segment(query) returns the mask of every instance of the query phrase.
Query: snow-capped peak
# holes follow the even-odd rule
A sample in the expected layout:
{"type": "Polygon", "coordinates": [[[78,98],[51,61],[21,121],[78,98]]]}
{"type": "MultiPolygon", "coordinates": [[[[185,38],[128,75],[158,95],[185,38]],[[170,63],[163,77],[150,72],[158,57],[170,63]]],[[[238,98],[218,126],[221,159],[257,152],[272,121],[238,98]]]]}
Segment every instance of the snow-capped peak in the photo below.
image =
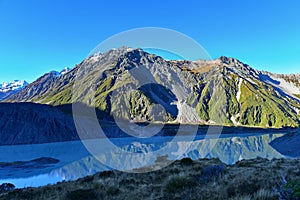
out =
{"type": "Polygon", "coordinates": [[[26,81],[22,80],[15,80],[11,82],[5,82],[1,84],[0,85],[0,92],[4,92],[3,93],[12,91],[16,91],[20,90],[25,87],[25,86],[29,84],[26,81]]]}
{"type": "Polygon", "coordinates": [[[62,75],[69,73],[67,72],[71,71],[71,68],[65,67],[67,68],[65,68],[59,72],[60,71],[56,71],[54,70],[49,72],[49,74],[53,74],[52,75],[57,77],[64,76],[62,75]]]}
{"type": "Polygon", "coordinates": [[[70,70],[71,72],[71,68],[67,67],[66,67],[59,73],[62,75],[63,75],[69,72],[70,70]]]}

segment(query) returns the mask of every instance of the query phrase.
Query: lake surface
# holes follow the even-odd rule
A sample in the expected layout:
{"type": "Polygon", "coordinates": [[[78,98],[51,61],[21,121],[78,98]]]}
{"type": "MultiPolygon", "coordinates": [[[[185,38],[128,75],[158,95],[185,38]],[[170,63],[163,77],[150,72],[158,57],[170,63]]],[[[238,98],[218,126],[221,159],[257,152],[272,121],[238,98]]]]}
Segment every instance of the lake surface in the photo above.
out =
{"type": "Polygon", "coordinates": [[[256,134],[221,135],[221,138],[214,138],[204,139],[204,136],[197,136],[192,142],[188,136],[183,136],[178,140],[172,141],[173,138],[168,136],[158,136],[147,139],[127,138],[115,138],[109,140],[119,149],[107,148],[105,140],[92,140],[86,142],[99,146],[100,152],[96,157],[91,154],[80,141],[28,145],[0,146],[0,184],[6,182],[13,183],[17,188],[28,187],[34,187],[51,184],[65,180],[73,180],[102,171],[113,169],[120,169],[124,171],[144,167],[153,166],[157,167],[156,162],[161,157],[171,161],[185,157],[189,157],[193,159],[206,158],[218,158],[223,162],[227,164],[233,164],[242,159],[250,159],[260,157],[271,159],[284,157],[269,145],[272,140],[283,135],[282,133],[270,134],[262,134],[254,133],[256,134]],[[31,161],[39,158],[48,158],[42,159],[40,165],[33,165],[31,161]],[[58,163],[46,163],[49,158],[58,160],[58,163]],[[22,161],[25,163],[11,163],[16,161],[22,161]],[[135,156],[127,156],[131,153],[135,153],[135,156]],[[165,151],[158,151],[163,148],[168,149],[165,151]],[[101,163],[99,160],[104,161],[106,164],[101,163]],[[154,152],[150,157],[149,152],[154,152]],[[2,163],[10,163],[9,165],[2,163]]]}

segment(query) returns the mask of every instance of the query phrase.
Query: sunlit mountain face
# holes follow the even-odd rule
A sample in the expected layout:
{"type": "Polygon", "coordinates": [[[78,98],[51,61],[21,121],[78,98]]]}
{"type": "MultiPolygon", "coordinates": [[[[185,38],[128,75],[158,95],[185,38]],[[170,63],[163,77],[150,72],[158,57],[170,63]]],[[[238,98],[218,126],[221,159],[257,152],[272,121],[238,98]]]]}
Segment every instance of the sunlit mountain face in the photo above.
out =
{"type": "Polygon", "coordinates": [[[298,127],[300,104],[299,100],[300,90],[299,75],[280,75],[256,70],[236,59],[223,56],[215,60],[208,61],[202,60],[196,61],[166,60],[161,57],[146,52],[141,49],[123,47],[118,49],[113,49],[105,53],[97,53],[85,59],[71,70],[67,70],[62,73],[50,72],[39,78],[22,90],[5,100],[7,102],[31,102],[59,106],[69,105],[75,102],[80,102],[88,106],[95,106],[105,116],[116,116],[122,119],[133,121],[191,123],[214,124],[233,126],[282,127],[298,127]],[[157,103],[162,106],[165,112],[158,112],[156,108],[157,103]],[[119,106],[122,102],[126,102],[121,109],[119,106]],[[147,83],[142,86],[141,83],[147,83]]]}
{"type": "Polygon", "coordinates": [[[140,49],[124,47],[103,53],[93,54],[71,69],[65,69],[61,72],[53,71],[45,74],[32,83],[18,82],[1,84],[2,92],[9,90],[16,92],[0,102],[0,143],[3,154],[0,174],[3,182],[18,178],[22,183],[39,179],[41,184],[74,179],[100,171],[121,168],[126,171],[146,167],[150,169],[158,167],[157,160],[162,158],[172,161],[187,157],[195,160],[203,158],[218,158],[226,164],[233,164],[240,160],[261,157],[270,159],[290,156],[297,143],[290,145],[289,151],[284,151],[281,144],[287,144],[279,137],[296,129],[291,129],[299,126],[299,102],[300,86],[297,75],[280,75],[256,70],[234,58],[221,57],[215,60],[188,61],[184,60],[168,60],[140,49]],[[89,153],[79,140],[99,140],[100,145],[103,138],[97,136],[97,128],[100,124],[105,135],[119,150],[110,149],[103,143],[100,155],[106,162],[102,163],[89,153]],[[222,127],[220,138],[204,139],[208,127],[222,127]],[[182,140],[172,141],[180,126],[188,128],[182,140]],[[163,125],[153,137],[148,138],[149,133],[141,127],[154,124],[151,130],[163,125]],[[153,152],[167,146],[171,151],[152,157],[147,157],[147,152],[153,152]],[[86,126],[81,130],[80,137],[74,120],[77,116],[86,126]],[[139,157],[127,157],[119,152],[138,152],[139,157]],[[92,120],[87,113],[92,110],[96,113],[96,119],[92,120]],[[186,139],[191,133],[190,128],[195,131],[195,139],[186,139]],[[73,108],[78,106],[82,112],[75,115],[73,108]],[[184,151],[185,146],[190,147],[184,151]],[[160,105],[160,110],[155,106],[160,105]],[[125,126],[119,127],[124,122],[125,126]]]}

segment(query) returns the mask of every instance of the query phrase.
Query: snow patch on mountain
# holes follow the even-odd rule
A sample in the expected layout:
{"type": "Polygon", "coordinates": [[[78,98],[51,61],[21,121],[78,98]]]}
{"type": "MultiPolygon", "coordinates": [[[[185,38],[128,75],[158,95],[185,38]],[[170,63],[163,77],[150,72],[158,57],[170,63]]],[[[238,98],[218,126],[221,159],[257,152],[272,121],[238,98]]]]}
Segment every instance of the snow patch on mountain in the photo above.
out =
{"type": "Polygon", "coordinates": [[[241,77],[239,80],[238,87],[238,91],[236,95],[236,98],[238,102],[239,102],[241,95],[241,87],[243,80],[241,77]]]}
{"type": "Polygon", "coordinates": [[[0,85],[0,100],[2,100],[19,91],[25,87],[25,86],[29,84],[26,81],[22,80],[15,80],[11,82],[5,82],[1,84],[0,85]]]}
{"type": "Polygon", "coordinates": [[[261,77],[260,75],[260,80],[271,85],[276,88],[285,93],[291,96],[292,96],[300,94],[300,87],[296,85],[293,82],[289,82],[283,78],[282,78],[279,76],[278,75],[266,72],[262,72],[261,77]]]}
{"type": "Polygon", "coordinates": [[[67,67],[66,67],[60,72],[58,73],[61,75],[67,74],[70,70],[71,72],[71,68],[67,67]]]}
{"type": "Polygon", "coordinates": [[[277,86],[281,89],[288,94],[292,95],[295,94],[300,94],[300,88],[296,86],[296,85],[291,82],[287,82],[287,81],[281,78],[277,78],[273,77],[271,77],[279,82],[279,84],[277,86]]]}
{"type": "Polygon", "coordinates": [[[7,98],[16,93],[25,87],[25,86],[29,84],[26,81],[22,80],[15,80],[11,82],[5,82],[1,84],[0,85],[0,101],[1,101],[7,98]]]}
{"type": "Polygon", "coordinates": [[[6,93],[4,92],[6,92],[19,90],[23,88],[27,85],[29,84],[26,81],[22,80],[23,81],[17,80],[15,80],[11,82],[5,82],[1,84],[0,85],[0,92],[6,93]]]}

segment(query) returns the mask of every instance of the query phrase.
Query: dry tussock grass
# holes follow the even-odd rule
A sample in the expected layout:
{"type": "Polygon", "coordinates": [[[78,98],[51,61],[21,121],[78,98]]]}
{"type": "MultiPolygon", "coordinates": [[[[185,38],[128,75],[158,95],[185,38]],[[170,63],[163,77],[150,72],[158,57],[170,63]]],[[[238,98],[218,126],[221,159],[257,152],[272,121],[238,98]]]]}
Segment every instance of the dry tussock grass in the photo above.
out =
{"type": "Polygon", "coordinates": [[[198,199],[246,199],[262,200],[265,199],[278,199],[280,194],[276,191],[282,184],[282,176],[289,180],[300,179],[300,159],[291,160],[287,159],[274,159],[270,161],[260,158],[249,160],[243,160],[232,166],[227,166],[216,159],[205,159],[194,161],[187,159],[177,161],[169,166],[158,171],[138,174],[113,171],[103,172],[74,181],[64,182],[37,188],[28,188],[20,190],[16,190],[1,195],[0,199],[101,199],[198,199]],[[225,172],[219,169],[225,167],[225,172]]]}

